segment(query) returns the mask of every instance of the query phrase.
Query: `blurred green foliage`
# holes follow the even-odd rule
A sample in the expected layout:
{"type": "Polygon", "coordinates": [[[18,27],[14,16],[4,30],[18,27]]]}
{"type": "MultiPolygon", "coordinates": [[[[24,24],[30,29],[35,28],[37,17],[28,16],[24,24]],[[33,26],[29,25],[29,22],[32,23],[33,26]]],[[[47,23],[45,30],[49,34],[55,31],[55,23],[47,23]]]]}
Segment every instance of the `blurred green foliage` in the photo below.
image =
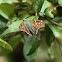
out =
{"type": "Polygon", "coordinates": [[[13,61],[14,62],[18,60],[20,60],[20,62],[24,62],[22,61],[29,62],[52,62],[50,61],[55,62],[61,62],[62,60],[61,61],[62,55],[61,57],[62,49],[62,12],[60,15],[60,13],[62,10],[62,0],[0,0],[0,56],[2,55],[4,56],[11,62],[13,61]],[[45,21],[45,27],[43,28],[38,29],[38,31],[37,35],[39,36],[40,40],[37,39],[35,35],[30,36],[25,33],[26,32],[21,32],[19,29],[20,24],[22,23],[24,19],[29,20],[27,21],[32,20],[41,20],[45,21]],[[12,56],[13,58],[13,59],[11,58],[12,56]],[[59,13],[58,11],[59,9],[59,13]]]}

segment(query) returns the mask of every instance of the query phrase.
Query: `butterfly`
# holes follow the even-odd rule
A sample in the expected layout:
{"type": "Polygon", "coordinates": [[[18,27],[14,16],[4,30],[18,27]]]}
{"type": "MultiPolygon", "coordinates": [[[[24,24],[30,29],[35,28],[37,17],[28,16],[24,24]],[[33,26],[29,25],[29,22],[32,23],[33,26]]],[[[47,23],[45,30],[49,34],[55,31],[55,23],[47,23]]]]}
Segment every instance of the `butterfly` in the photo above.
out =
{"type": "Polygon", "coordinates": [[[20,31],[23,31],[30,35],[35,35],[38,39],[40,38],[36,35],[37,33],[39,28],[45,27],[45,21],[41,20],[28,20],[30,21],[27,20],[25,21],[23,21],[20,25],[19,27],[20,31]]]}

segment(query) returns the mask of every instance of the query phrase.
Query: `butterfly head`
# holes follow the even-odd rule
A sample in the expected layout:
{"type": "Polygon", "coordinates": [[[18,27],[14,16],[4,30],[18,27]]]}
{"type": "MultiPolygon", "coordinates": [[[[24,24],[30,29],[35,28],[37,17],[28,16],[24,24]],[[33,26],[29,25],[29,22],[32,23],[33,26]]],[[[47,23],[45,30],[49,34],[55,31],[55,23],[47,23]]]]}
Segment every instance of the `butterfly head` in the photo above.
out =
{"type": "Polygon", "coordinates": [[[25,20],[27,19],[23,19],[23,23],[25,20]]]}

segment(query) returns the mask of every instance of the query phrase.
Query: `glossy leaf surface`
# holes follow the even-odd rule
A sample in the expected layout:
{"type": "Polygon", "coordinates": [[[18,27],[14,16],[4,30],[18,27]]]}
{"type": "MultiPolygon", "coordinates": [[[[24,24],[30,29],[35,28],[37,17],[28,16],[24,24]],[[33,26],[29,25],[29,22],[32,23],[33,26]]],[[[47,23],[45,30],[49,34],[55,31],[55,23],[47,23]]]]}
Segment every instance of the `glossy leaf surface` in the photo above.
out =
{"type": "Polygon", "coordinates": [[[2,3],[18,3],[18,0],[2,0],[2,3]]]}
{"type": "Polygon", "coordinates": [[[50,11],[50,8],[46,8],[45,13],[45,15],[51,18],[54,18],[54,14],[53,16],[51,9],[50,11]]]}
{"type": "Polygon", "coordinates": [[[62,22],[62,16],[58,17],[60,16],[56,17],[53,19],[52,20],[52,21],[61,22],[62,22]]]}
{"type": "Polygon", "coordinates": [[[13,51],[12,47],[5,41],[0,38],[0,46],[1,46],[10,50],[11,51],[13,51]]]}
{"type": "Polygon", "coordinates": [[[53,42],[54,37],[53,33],[49,27],[47,23],[45,27],[45,28],[46,40],[47,45],[50,47],[52,42],[53,42]]]}
{"type": "Polygon", "coordinates": [[[33,9],[35,12],[39,12],[41,8],[44,1],[45,0],[35,0],[33,7],[33,9]]]}
{"type": "Polygon", "coordinates": [[[56,0],[47,0],[50,1],[52,3],[56,3],[58,1],[56,0]]]}
{"type": "Polygon", "coordinates": [[[7,3],[1,3],[0,6],[0,14],[7,19],[12,19],[14,16],[14,10],[13,6],[7,3]],[[9,10],[9,8],[10,8],[10,9],[9,10]]]}
{"type": "Polygon", "coordinates": [[[50,47],[48,49],[48,53],[51,59],[54,59],[56,57],[55,50],[55,44],[56,43],[52,42],[50,47]]]}
{"type": "Polygon", "coordinates": [[[42,40],[38,40],[35,36],[30,37],[34,40],[32,41],[32,43],[33,41],[32,46],[28,54],[27,53],[28,56],[34,54],[34,53],[38,48],[40,45],[40,41],[42,40]]]}
{"type": "Polygon", "coordinates": [[[62,34],[60,30],[58,30],[58,28],[54,26],[50,25],[48,25],[52,31],[55,37],[57,37],[61,36],[62,38],[62,34]]]}
{"type": "MultiPolygon", "coordinates": [[[[34,58],[36,58],[38,52],[38,49],[37,50],[36,49],[34,50],[35,52],[33,52],[33,54],[31,54],[31,55],[27,56],[28,53],[30,52],[30,50],[32,47],[34,48],[32,45],[33,45],[33,43],[34,41],[33,40],[35,39],[33,38],[34,36],[29,36],[25,43],[24,43],[23,53],[24,53],[24,56],[26,58],[27,61],[30,61],[33,60],[34,58]],[[36,50],[36,51],[35,50],[36,50]]],[[[36,47],[35,48],[36,48],[36,47]]]]}
{"type": "Polygon", "coordinates": [[[52,4],[48,1],[46,0],[44,0],[44,2],[41,9],[39,13],[40,16],[43,16],[44,14],[45,9],[50,5],[52,4]],[[46,5],[45,6],[45,4],[46,4],[46,5]]]}
{"type": "Polygon", "coordinates": [[[58,0],[59,5],[62,6],[62,0],[58,0]]]}

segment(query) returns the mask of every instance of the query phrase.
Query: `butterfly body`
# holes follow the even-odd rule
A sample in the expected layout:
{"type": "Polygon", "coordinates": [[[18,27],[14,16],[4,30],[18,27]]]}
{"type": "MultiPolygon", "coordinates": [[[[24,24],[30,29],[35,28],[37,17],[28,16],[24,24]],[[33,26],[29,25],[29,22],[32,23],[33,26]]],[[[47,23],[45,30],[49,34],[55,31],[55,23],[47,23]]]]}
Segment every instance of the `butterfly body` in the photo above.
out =
{"type": "Polygon", "coordinates": [[[27,20],[23,22],[22,22],[19,27],[20,31],[23,31],[30,35],[36,35],[38,31],[38,29],[44,27],[45,25],[45,21],[39,20],[31,20],[27,21],[27,20]]]}
{"type": "Polygon", "coordinates": [[[33,27],[29,21],[25,21],[25,23],[29,31],[33,34],[35,31],[33,27]]]}

